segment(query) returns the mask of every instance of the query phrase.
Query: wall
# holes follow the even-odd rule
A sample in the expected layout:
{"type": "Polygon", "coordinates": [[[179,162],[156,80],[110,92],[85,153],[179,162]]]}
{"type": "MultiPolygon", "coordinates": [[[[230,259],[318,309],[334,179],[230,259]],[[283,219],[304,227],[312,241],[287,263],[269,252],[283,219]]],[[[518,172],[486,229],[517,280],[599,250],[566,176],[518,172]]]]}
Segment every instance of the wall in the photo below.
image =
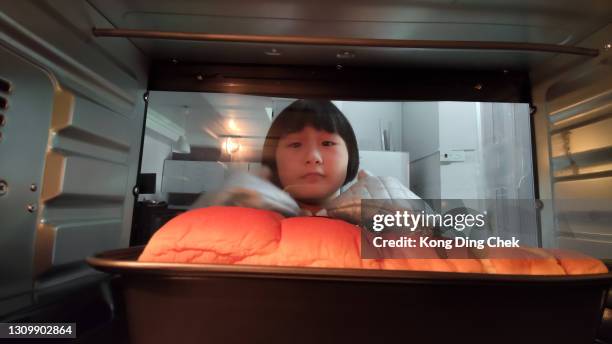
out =
{"type": "Polygon", "coordinates": [[[381,127],[390,131],[390,151],[402,151],[402,145],[401,140],[402,134],[401,119],[402,113],[401,102],[334,102],[344,114],[352,125],[355,132],[360,150],[383,150],[381,143],[381,127]]]}

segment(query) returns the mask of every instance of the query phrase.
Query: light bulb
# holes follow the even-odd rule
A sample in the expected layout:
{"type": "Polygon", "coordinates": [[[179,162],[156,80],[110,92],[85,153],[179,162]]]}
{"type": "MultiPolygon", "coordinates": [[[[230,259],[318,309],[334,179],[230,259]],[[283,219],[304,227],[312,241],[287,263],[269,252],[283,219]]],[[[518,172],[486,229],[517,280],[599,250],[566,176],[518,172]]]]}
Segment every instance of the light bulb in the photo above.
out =
{"type": "Polygon", "coordinates": [[[231,154],[230,155],[235,153],[240,149],[240,145],[237,141],[236,143],[232,138],[227,138],[225,143],[225,147],[227,154],[231,154]]]}
{"type": "Polygon", "coordinates": [[[234,119],[229,119],[228,124],[229,129],[233,131],[238,131],[239,128],[238,127],[234,119]]]}

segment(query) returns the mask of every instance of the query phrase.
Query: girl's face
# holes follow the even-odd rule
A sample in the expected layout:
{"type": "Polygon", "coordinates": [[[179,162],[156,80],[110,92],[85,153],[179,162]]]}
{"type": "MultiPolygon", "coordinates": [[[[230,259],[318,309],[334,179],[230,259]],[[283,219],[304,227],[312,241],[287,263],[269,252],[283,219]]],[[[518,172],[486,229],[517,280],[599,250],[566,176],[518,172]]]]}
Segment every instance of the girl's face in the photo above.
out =
{"type": "Polygon", "coordinates": [[[340,135],[322,130],[318,130],[310,126],[307,126],[299,132],[292,133],[280,138],[276,154],[276,160],[280,182],[284,189],[296,200],[317,205],[336,193],[345,181],[348,163],[348,152],[346,144],[340,135]]]}

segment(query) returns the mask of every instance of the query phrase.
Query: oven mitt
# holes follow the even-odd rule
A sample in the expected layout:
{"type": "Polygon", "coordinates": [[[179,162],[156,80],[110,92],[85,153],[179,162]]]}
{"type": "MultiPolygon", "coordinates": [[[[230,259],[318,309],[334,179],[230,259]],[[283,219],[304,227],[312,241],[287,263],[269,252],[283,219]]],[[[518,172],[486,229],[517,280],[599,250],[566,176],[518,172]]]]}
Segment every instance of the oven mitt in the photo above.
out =
{"type": "Polygon", "coordinates": [[[342,219],[353,224],[362,225],[362,214],[364,219],[369,218],[376,214],[394,214],[398,211],[410,210],[416,213],[423,211],[426,213],[433,213],[432,209],[419,197],[402,184],[399,180],[393,177],[382,177],[374,176],[361,169],[358,174],[358,181],[350,187],[336,198],[328,202],[325,207],[327,211],[328,216],[335,218],[342,219]],[[362,200],[382,200],[379,202],[365,202],[362,209],[362,200]],[[363,215],[362,210],[366,212],[363,215]]]}
{"type": "Polygon", "coordinates": [[[227,177],[220,191],[207,195],[202,195],[191,207],[192,209],[213,206],[237,206],[260,209],[272,210],[287,216],[297,216],[303,214],[296,201],[287,193],[269,181],[259,176],[244,172],[234,172],[227,177]]]}

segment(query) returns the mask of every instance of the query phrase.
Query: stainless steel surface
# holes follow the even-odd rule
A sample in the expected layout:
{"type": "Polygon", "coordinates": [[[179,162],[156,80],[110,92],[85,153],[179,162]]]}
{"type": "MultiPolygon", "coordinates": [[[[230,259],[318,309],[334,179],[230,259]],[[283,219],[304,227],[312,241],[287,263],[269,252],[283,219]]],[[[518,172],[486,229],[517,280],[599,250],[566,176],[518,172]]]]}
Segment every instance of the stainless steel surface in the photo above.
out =
{"type": "Polygon", "coordinates": [[[495,41],[449,41],[385,39],[351,38],[331,37],[252,35],[224,34],[185,32],[176,32],[145,30],[92,28],[93,36],[103,37],[143,38],[151,39],[217,42],[256,43],[301,45],[366,47],[375,48],[393,48],[463,50],[498,50],[521,51],[551,52],[596,57],[600,52],[596,49],[592,49],[551,44],[495,41]]]}
{"type": "MultiPolygon", "coordinates": [[[[534,88],[534,99],[540,111],[536,112],[537,129],[536,144],[539,150],[540,187],[548,191],[541,193],[541,199],[553,199],[554,209],[543,209],[543,232],[546,245],[574,249],[602,258],[612,259],[612,230],[609,224],[612,217],[612,125],[612,77],[611,50],[605,50],[599,58],[578,63],[574,60],[562,59],[552,61],[551,66],[556,73],[546,73],[552,75],[538,80],[534,88]]],[[[588,38],[583,44],[595,47],[602,46],[612,34],[612,24],[588,38]]]]}
{"type": "MultiPolygon", "coordinates": [[[[109,1],[89,0],[91,4],[113,23],[113,28],[197,33],[204,32],[231,35],[267,35],[412,40],[458,41],[462,40],[540,43],[572,47],[590,34],[609,23],[612,16],[612,7],[608,0],[563,1],[533,0],[503,0],[473,1],[429,0],[414,2],[387,0],[373,2],[336,0],[324,1],[295,0],[282,2],[271,0],[253,2],[249,0],[213,1],[173,1],[153,0],[144,2],[136,0],[109,1]]],[[[199,42],[140,39],[134,38],[132,42],[154,59],[177,59],[182,62],[195,61],[218,63],[288,64],[335,66],[338,61],[338,46],[300,46],[284,44],[199,42]],[[269,56],[264,53],[272,48],[282,52],[281,56],[269,56]]],[[[342,61],[345,66],[376,66],[395,67],[402,66],[431,67],[521,69],[546,67],[546,61],[553,57],[553,53],[477,51],[450,51],[378,48],[353,48],[356,58],[342,61]]]]}
{"type": "Polygon", "coordinates": [[[0,176],[10,182],[10,192],[0,199],[0,216],[2,223],[0,234],[0,260],[12,263],[0,265],[0,316],[41,301],[37,295],[93,272],[78,265],[87,256],[99,250],[128,246],[129,241],[133,202],[132,188],[136,180],[144,107],[142,96],[146,87],[146,58],[129,42],[121,41],[101,43],[90,41],[90,26],[105,26],[109,23],[85,1],[69,2],[26,1],[0,6],[0,77],[11,82],[12,92],[7,96],[11,106],[5,113],[7,124],[2,129],[6,139],[0,146],[0,176]]]}
{"type": "Polygon", "coordinates": [[[0,199],[0,262],[0,276],[0,316],[32,301],[27,298],[20,298],[18,302],[6,300],[9,296],[17,296],[26,293],[32,289],[33,281],[33,264],[35,232],[38,214],[35,208],[39,198],[39,192],[30,192],[29,188],[32,181],[41,182],[54,89],[53,81],[45,71],[0,45],[0,77],[9,81],[16,87],[10,96],[11,106],[4,114],[12,120],[2,129],[6,137],[0,144],[0,175],[4,180],[7,191],[0,199]]]}
{"type": "Polygon", "coordinates": [[[107,107],[103,102],[95,101],[65,87],[56,92],[50,127],[51,131],[42,182],[41,197],[44,207],[38,233],[35,261],[37,273],[42,273],[56,266],[80,260],[91,253],[123,246],[122,239],[130,229],[130,222],[125,220],[123,210],[132,205],[132,181],[130,175],[138,162],[136,158],[138,139],[138,126],[142,115],[133,115],[107,107]]]}

